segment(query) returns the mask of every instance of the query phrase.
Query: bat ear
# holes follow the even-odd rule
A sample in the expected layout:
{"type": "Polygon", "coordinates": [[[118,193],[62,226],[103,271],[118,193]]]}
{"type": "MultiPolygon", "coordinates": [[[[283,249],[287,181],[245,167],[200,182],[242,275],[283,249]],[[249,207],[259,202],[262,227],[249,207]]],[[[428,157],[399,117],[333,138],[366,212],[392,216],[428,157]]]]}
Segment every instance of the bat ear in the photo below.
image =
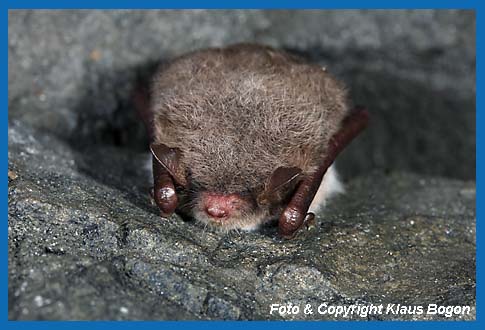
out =
{"type": "Polygon", "coordinates": [[[188,186],[186,177],[185,172],[181,165],[181,151],[177,148],[171,148],[163,144],[150,144],[150,150],[155,159],[161,164],[178,184],[184,187],[188,186]]]}
{"type": "Polygon", "coordinates": [[[264,204],[266,202],[273,196],[280,196],[279,192],[284,188],[287,188],[291,185],[295,184],[301,180],[303,176],[301,168],[296,167],[278,167],[272,174],[269,179],[265,186],[264,192],[260,196],[258,199],[259,202],[264,204]]]}
{"type": "Polygon", "coordinates": [[[266,186],[266,191],[273,192],[280,189],[285,186],[291,182],[296,180],[301,177],[302,173],[302,169],[295,167],[278,167],[272,174],[266,186]]]}

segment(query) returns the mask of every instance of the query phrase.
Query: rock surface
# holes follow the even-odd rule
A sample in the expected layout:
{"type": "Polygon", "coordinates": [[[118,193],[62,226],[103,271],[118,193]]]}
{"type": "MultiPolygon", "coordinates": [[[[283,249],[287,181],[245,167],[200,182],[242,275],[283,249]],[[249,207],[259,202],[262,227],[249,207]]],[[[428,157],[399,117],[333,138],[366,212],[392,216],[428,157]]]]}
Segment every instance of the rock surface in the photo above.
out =
{"type": "MultiPolygon", "coordinates": [[[[9,16],[9,227],[9,319],[107,319],[336,319],[328,315],[270,315],[270,304],[311,304],[315,311],[320,303],[348,306],[356,304],[447,305],[471,305],[471,314],[454,315],[451,319],[475,319],[475,17],[472,11],[254,11],[61,11],[10,11],[9,16]],[[195,48],[221,45],[241,41],[256,41],[290,49],[325,65],[349,84],[354,102],[366,104],[372,111],[372,126],[338,160],[348,180],[347,193],[334,199],[317,219],[317,226],[288,242],[276,238],[276,227],[268,226],[259,233],[222,234],[176,217],[162,219],[149,201],[146,140],[130,105],[130,92],[137,77],[147,72],[154,62],[195,48]]],[[[351,315],[353,319],[450,319],[441,315],[351,315]]]]}
{"type": "MultiPolygon", "coordinates": [[[[86,158],[52,136],[39,133],[15,121],[9,129],[9,319],[281,319],[279,315],[268,315],[272,303],[312,304],[316,306],[324,302],[343,305],[391,303],[411,305],[475,305],[475,183],[443,179],[434,179],[408,174],[374,174],[353,179],[347,186],[348,193],[336,199],[318,219],[317,226],[289,242],[276,239],[276,228],[269,226],[260,233],[223,234],[205,229],[197,223],[185,222],[176,216],[169,219],[160,218],[155,207],[151,206],[145,189],[146,173],[136,163],[146,158],[146,154],[134,154],[114,148],[101,147],[86,158]]],[[[376,315],[368,319],[394,319],[396,315],[376,315]]],[[[310,316],[297,315],[292,318],[327,318],[319,315],[310,316]]],[[[434,317],[422,315],[408,318],[425,319],[434,317]]],[[[474,312],[464,318],[473,320],[474,312]]]]}

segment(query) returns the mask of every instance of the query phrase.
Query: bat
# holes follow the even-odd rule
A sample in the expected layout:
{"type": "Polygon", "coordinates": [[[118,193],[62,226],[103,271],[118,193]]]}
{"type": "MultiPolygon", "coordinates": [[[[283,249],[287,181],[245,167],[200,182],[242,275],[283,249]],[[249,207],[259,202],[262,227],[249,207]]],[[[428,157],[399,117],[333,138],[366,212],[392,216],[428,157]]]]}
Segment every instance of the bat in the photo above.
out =
{"type": "Polygon", "coordinates": [[[369,115],[365,107],[350,108],[346,88],[322,67],[281,50],[254,44],[237,44],[228,47],[203,49],[180,56],[159,66],[149,87],[139,88],[135,95],[135,106],[147,130],[152,157],[153,183],[152,196],[163,218],[176,211],[222,230],[254,230],[264,223],[278,219],[279,234],[286,238],[293,238],[303,224],[313,219],[313,213],[323,206],[328,198],[335,193],[341,191],[342,187],[332,164],[339,153],[366,127],[369,115]]]}

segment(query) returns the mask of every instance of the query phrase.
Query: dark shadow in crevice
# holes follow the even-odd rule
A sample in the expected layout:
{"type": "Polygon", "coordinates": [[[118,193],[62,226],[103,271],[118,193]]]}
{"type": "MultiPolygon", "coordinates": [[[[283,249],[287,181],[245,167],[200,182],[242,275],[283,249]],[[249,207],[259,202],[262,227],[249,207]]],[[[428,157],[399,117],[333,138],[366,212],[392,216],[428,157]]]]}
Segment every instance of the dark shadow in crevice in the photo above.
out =
{"type": "Polygon", "coordinates": [[[146,63],[116,71],[100,73],[94,68],[90,67],[93,72],[86,72],[85,93],[81,98],[76,111],[78,116],[75,136],[71,136],[68,142],[76,149],[81,150],[100,145],[107,145],[135,151],[142,151],[147,150],[148,140],[141,119],[136,112],[134,105],[134,94],[136,89],[148,86],[161,62],[152,61],[146,63]]]}
{"type": "Polygon", "coordinates": [[[413,58],[410,54],[404,59],[395,54],[358,50],[337,54],[326,51],[319,47],[303,50],[289,49],[289,51],[325,66],[329,72],[345,82],[353,103],[365,105],[371,113],[370,124],[366,131],[354,141],[350,145],[337,160],[338,167],[346,178],[363,175],[373,170],[384,172],[403,171],[432,176],[438,176],[466,180],[475,180],[475,152],[476,112],[475,95],[473,91],[459,89],[450,73],[442,75],[443,79],[450,79],[449,85],[455,85],[454,90],[447,90],[428,84],[422,83],[403,74],[406,66],[419,71],[424,75],[431,75],[437,72],[434,63],[443,54],[439,51],[417,54],[413,58]]]}
{"type": "Polygon", "coordinates": [[[144,64],[113,72],[86,72],[85,93],[81,98],[76,111],[78,118],[75,134],[66,141],[75,149],[76,165],[80,172],[107,186],[120,191],[124,198],[148,212],[158,214],[157,208],[150,204],[149,189],[152,184],[150,176],[151,157],[148,148],[148,138],[144,127],[135,110],[133,96],[135,89],[141,84],[148,84],[160,62],[149,62],[144,64]]]}

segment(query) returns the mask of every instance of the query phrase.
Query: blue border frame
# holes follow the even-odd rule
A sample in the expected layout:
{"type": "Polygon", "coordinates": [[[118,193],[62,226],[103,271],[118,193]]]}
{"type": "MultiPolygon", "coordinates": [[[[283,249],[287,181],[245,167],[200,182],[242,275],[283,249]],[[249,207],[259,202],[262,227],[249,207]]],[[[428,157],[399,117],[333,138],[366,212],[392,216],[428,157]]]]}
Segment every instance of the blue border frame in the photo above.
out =
{"type": "MultiPolygon", "coordinates": [[[[437,328],[447,327],[454,328],[485,328],[484,318],[479,308],[483,295],[483,286],[479,284],[483,273],[481,267],[482,251],[479,236],[483,230],[480,220],[484,211],[482,194],[479,185],[485,179],[481,169],[483,164],[484,144],[485,135],[481,131],[485,118],[483,114],[483,98],[480,94],[483,72],[479,63],[482,56],[483,40],[483,30],[485,15],[480,1],[433,0],[421,1],[367,1],[365,4],[355,0],[335,1],[331,4],[313,0],[285,1],[258,1],[253,0],[224,2],[220,1],[198,1],[182,0],[170,2],[147,0],[121,0],[117,1],[83,0],[66,1],[58,0],[36,0],[0,1],[2,29],[2,43],[6,49],[0,53],[3,64],[1,97],[4,105],[0,121],[4,137],[1,142],[4,158],[0,165],[0,173],[8,172],[8,9],[108,9],[112,8],[127,9],[142,9],[209,8],[236,8],[245,9],[266,8],[281,9],[298,8],[303,9],[320,8],[349,9],[354,8],[377,9],[412,9],[437,8],[476,9],[476,54],[477,58],[476,73],[476,131],[477,229],[477,320],[464,322],[428,321],[407,322],[402,321],[366,322],[338,322],[298,321],[294,322],[270,321],[239,322],[235,321],[221,322],[202,321],[128,322],[90,322],[46,321],[42,322],[24,321],[8,321],[8,279],[7,216],[1,231],[5,240],[1,255],[5,269],[1,274],[3,298],[0,302],[4,315],[0,322],[1,328],[42,328],[65,327],[70,329],[120,327],[127,329],[136,328],[150,328],[154,327],[207,329],[220,328],[228,326],[236,329],[259,328],[271,329],[289,327],[293,329],[342,328],[356,327],[361,328],[375,327],[394,328],[422,327],[437,328]]],[[[6,215],[8,211],[8,180],[5,174],[0,179],[6,197],[1,205],[6,215]]]]}
{"type": "Polygon", "coordinates": [[[227,2],[214,0],[208,1],[187,0],[169,1],[139,0],[141,1],[125,0],[114,1],[105,0],[101,2],[100,0],[75,0],[71,1],[61,0],[42,0],[38,1],[32,0],[5,0],[6,4],[1,6],[12,9],[30,8],[35,9],[148,9],[174,9],[178,8],[193,9],[262,9],[287,9],[291,8],[296,9],[317,9],[321,8],[348,9],[362,8],[369,9],[425,9],[429,8],[452,9],[473,9],[477,8],[480,1],[433,0],[419,1],[368,1],[364,4],[355,0],[346,0],[323,3],[317,0],[302,0],[298,1],[286,0],[249,0],[243,1],[239,0],[227,2]]]}

